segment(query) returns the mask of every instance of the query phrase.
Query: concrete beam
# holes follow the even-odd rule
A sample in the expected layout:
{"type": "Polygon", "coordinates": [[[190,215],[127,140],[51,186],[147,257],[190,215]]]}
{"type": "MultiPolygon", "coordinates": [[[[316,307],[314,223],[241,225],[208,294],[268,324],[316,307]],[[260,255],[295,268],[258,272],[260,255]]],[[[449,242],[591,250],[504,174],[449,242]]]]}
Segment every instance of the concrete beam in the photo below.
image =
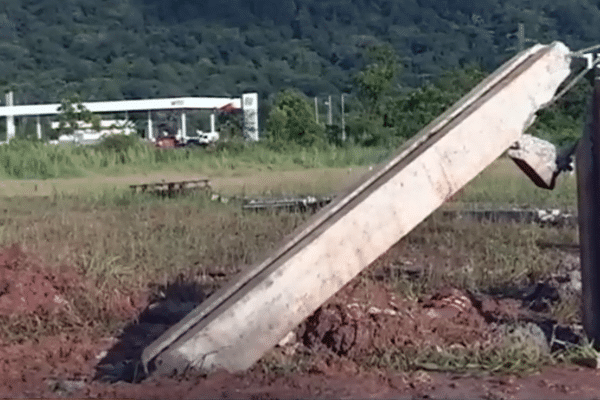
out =
{"type": "Polygon", "coordinates": [[[298,324],[480,172],[515,142],[534,119],[536,111],[550,101],[559,86],[570,73],[569,49],[560,42],[547,46],[537,45],[517,55],[479,85],[450,109],[426,127],[396,153],[394,157],[316,215],[284,242],[280,248],[261,262],[245,270],[239,277],[216,293],[144,350],[142,360],[145,366],[164,373],[180,372],[189,367],[209,372],[217,368],[238,371],[248,368],[298,324]]]}

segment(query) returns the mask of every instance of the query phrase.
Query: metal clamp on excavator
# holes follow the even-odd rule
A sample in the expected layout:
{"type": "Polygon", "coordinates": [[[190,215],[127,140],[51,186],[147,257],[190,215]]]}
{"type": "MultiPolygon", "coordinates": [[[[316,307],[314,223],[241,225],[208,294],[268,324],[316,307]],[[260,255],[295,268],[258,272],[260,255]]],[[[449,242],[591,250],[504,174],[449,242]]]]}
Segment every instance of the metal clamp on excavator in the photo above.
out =
{"type": "MultiPolygon", "coordinates": [[[[555,185],[557,177],[562,171],[573,171],[573,156],[577,149],[579,140],[561,149],[557,149],[552,143],[528,134],[524,134],[509,148],[508,155],[525,174],[539,187],[552,190],[555,185]]],[[[587,75],[592,81],[597,73],[600,57],[598,53],[600,46],[595,46],[578,52],[571,53],[571,60],[572,78],[565,81],[558,93],[544,108],[557,100],[565,94],[581,79],[587,75]]]]}

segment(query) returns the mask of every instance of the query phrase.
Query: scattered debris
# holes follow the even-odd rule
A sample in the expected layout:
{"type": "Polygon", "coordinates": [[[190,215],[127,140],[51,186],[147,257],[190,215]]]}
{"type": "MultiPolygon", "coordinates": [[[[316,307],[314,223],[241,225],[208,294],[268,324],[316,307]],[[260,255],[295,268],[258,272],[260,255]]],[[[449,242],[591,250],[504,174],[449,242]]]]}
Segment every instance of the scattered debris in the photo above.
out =
{"type": "Polygon", "coordinates": [[[175,195],[196,190],[203,190],[212,191],[210,180],[205,178],[206,179],[189,180],[181,181],[163,182],[139,184],[130,186],[134,194],[139,192],[142,193],[148,192],[171,197],[175,195]]]}
{"type": "Polygon", "coordinates": [[[443,215],[449,217],[470,220],[497,222],[508,222],[533,223],[542,225],[561,226],[577,226],[577,216],[569,212],[558,209],[552,209],[548,210],[542,209],[521,209],[515,208],[513,209],[478,210],[444,211],[443,215]]]}
{"type": "Polygon", "coordinates": [[[271,198],[253,199],[245,199],[242,206],[243,210],[250,210],[254,211],[265,210],[280,210],[293,211],[308,212],[306,211],[314,212],[328,204],[333,200],[333,196],[320,197],[306,196],[307,197],[284,198],[275,199],[271,198]]]}
{"type": "MultiPolygon", "coordinates": [[[[68,333],[12,343],[0,341],[0,396],[51,397],[55,396],[104,397],[108,396],[137,397],[180,395],[218,397],[229,391],[238,397],[249,398],[258,393],[269,398],[268,393],[281,393],[279,397],[305,397],[309,395],[324,395],[319,385],[331,386],[324,379],[340,379],[337,395],[363,393],[357,390],[365,385],[364,379],[370,372],[361,370],[357,365],[374,351],[393,348],[402,349],[430,345],[442,349],[455,349],[472,345],[485,347],[501,337],[533,344],[540,352],[555,351],[559,343],[576,343],[581,336],[581,329],[561,326],[550,320],[541,318],[529,308],[531,303],[551,301],[557,292],[544,287],[558,287],[558,296],[571,295],[578,283],[569,284],[578,267],[576,260],[566,260],[562,269],[544,282],[525,289],[515,298],[500,298],[487,295],[475,295],[453,288],[444,288],[419,301],[403,299],[380,281],[354,281],[337,294],[299,327],[284,338],[277,349],[284,358],[310,357],[310,371],[266,379],[258,366],[244,375],[221,373],[201,378],[193,376],[170,380],[166,378],[147,380],[138,385],[105,385],[111,382],[140,382],[144,377],[139,365],[140,349],[199,304],[206,296],[201,286],[179,282],[154,290],[155,296],[141,314],[115,338],[103,339],[68,333]],[[281,392],[273,392],[276,384],[281,392]],[[89,380],[95,373],[96,381],[89,380]]],[[[9,284],[0,298],[19,300],[12,290],[27,281],[47,282],[66,303],[59,302],[59,310],[70,305],[71,291],[76,290],[82,278],[64,271],[64,282],[17,246],[0,251],[0,277],[7,278],[10,271],[39,270],[41,275],[21,274],[5,279],[9,284]]],[[[440,376],[420,371],[410,374],[391,375],[378,368],[373,374],[386,379],[372,381],[372,393],[415,393],[402,391],[440,383],[440,376]]],[[[598,368],[598,360],[591,354],[574,361],[587,367],[598,368]]],[[[44,308],[33,310],[24,308],[14,314],[38,313],[44,308]]],[[[408,259],[405,267],[417,269],[408,259]]],[[[548,373],[542,373],[537,380],[547,379],[548,373]]],[[[53,291],[45,297],[54,302],[53,291]]]]}
{"type": "Polygon", "coordinates": [[[49,379],[47,382],[49,389],[54,393],[61,394],[59,395],[69,396],[85,388],[87,384],[86,380],[49,379]]]}

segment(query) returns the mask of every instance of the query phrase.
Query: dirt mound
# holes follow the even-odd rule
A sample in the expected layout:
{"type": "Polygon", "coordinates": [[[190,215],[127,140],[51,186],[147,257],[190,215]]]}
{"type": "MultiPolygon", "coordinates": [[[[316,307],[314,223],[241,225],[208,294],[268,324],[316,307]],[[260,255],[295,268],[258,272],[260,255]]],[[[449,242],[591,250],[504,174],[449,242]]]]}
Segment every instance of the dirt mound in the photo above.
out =
{"type": "Polygon", "coordinates": [[[43,338],[39,340],[26,340],[21,343],[0,346],[0,397],[11,396],[37,396],[44,393],[69,391],[56,387],[55,383],[60,381],[72,383],[72,388],[86,381],[90,375],[96,362],[96,356],[102,347],[102,343],[89,337],[80,337],[69,335],[57,335],[43,338]]]}
{"type": "Polygon", "coordinates": [[[121,293],[116,291],[108,296],[95,286],[93,282],[87,279],[75,268],[66,266],[49,266],[29,253],[25,253],[20,246],[14,245],[0,251],[0,318],[14,318],[20,316],[36,316],[40,318],[46,318],[60,313],[82,318],[90,315],[86,307],[125,319],[134,317],[141,307],[145,306],[143,296],[121,293]]]}
{"type": "Polygon", "coordinates": [[[11,316],[16,314],[53,313],[68,306],[68,303],[64,296],[66,291],[72,291],[82,287],[81,278],[75,274],[63,270],[59,275],[43,267],[40,262],[25,254],[19,246],[14,245],[0,253],[0,316],[11,316]]]}
{"type": "Polygon", "coordinates": [[[84,381],[90,378],[101,351],[107,349],[113,343],[97,336],[107,321],[125,320],[133,317],[143,305],[137,297],[123,293],[104,293],[72,267],[48,266],[16,244],[0,250],[0,397],[11,396],[37,396],[50,393],[65,395],[83,387],[84,381]]]}
{"type": "Polygon", "coordinates": [[[455,289],[442,290],[423,302],[397,299],[384,285],[368,283],[357,283],[347,287],[307,319],[299,331],[298,336],[305,346],[316,351],[329,350],[339,355],[354,358],[366,356],[379,350],[384,351],[391,348],[420,348],[424,346],[485,345],[491,342],[494,336],[494,331],[467,295],[455,289]]]}

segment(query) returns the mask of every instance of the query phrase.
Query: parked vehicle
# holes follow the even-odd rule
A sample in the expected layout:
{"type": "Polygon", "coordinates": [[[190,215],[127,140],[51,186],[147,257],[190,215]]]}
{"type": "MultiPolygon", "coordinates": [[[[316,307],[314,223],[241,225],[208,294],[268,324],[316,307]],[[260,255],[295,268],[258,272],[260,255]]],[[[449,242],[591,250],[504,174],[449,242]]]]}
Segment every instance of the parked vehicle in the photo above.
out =
{"type": "Polygon", "coordinates": [[[188,137],[185,144],[188,145],[192,145],[207,146],[218,141],[220,137],[219,133],[215,131],[213,132],[205,132],[198,130],[196,130],[197,136],[192,137],[188,137]]]}

